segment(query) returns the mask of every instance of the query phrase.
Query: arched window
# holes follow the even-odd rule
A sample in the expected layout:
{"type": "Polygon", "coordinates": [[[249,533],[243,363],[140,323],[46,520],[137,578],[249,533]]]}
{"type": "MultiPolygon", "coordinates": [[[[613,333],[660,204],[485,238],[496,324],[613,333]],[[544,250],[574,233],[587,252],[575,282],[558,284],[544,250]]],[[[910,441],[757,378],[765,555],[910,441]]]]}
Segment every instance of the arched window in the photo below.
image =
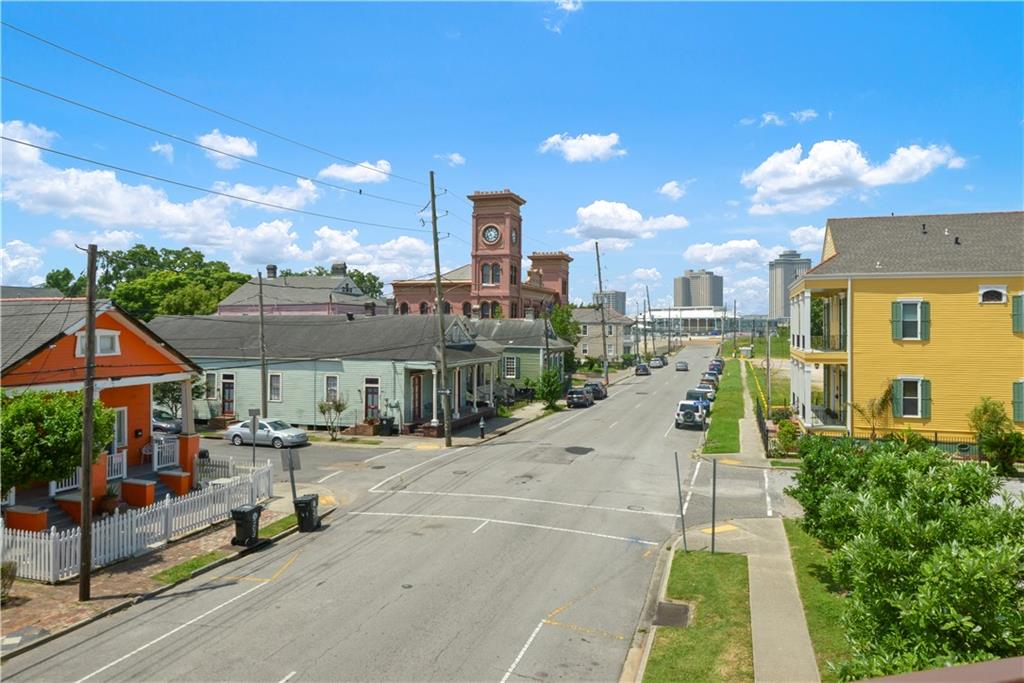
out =
{"type": "Polygon", "coordinates": [[[496,263],[491,266],[491,284],[501,284],[501,268],[499,264],[496,263]]]}
{"type": "Polygon", "coordinates": [[[481,318],[485,318],[485,319],[490,317],[490,304],[487,302],[482,302],[480,305],[480,312],[481,318]]]}
{"type": "Polygon", "coordinates": [[[451,306],[449,302],[445,301],[443,305],[444,313],[447,314],[451,314],[452,310],[451,306]]]}
{"type": "Polygon", "coordinates": [[[421,302],[419,306],[419,312],[421,315],[425,315],[429,312],[429,308],[427,303],[425,302],[421,302]]]}
{"type": "Polygon", "coordinates": [[[980,299],[982,303],[1005,303],[1005,292],[1000,289],[992,288],[986,288],[981,291],[981,297],[980,299]]]}
{"type": "Polygon", "coordinates": [[[502,311],[500,303],[495,301],[491,303],[491,317],[496,319],[502,317],[502,311]]]}
{"type": "Polygon", "coordinates": [[[407,302],[402,302],[400,305],[399,311],[401,315],[407,315],[409,312],[409,307],[407,302]]]}
{"type": "Polygon", "coordinates": [[[462,308],[462,314],[467,317],[470,317],[472,313],[472,307],[471,303],[467,301],[463,303],[462,308]]]}
{"type": "Polygon", "coordinates": [[[482,273],[481,280],[482,284],[490,284],[491,280],[491,269],[490,264],[483,264],[482,269],[482,273]]]}

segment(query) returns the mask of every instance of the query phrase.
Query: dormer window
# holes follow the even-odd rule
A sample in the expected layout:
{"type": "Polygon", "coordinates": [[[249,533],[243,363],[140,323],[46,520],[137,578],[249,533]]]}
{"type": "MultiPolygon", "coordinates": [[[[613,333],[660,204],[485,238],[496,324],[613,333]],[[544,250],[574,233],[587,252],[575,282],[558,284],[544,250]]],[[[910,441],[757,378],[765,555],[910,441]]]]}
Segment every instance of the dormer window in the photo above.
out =
{"type": "Polygon", "coordinates": [[[988,303],[1006,303],[1007,299],[1007,289],[1006,285],[981,285],[979,288],[979,303],[985,304],[988,303]]]}
{"type": "MultiPolygon", "coordinates": [[[[120,355],[119,331],[111,330],[101,330],[99,328],[96,332],[96,356],[109,356],[120,355]]],[[[85,357],[85,331],[76,333],[76,348],[75,353],[76,357],[85,357]]]]}

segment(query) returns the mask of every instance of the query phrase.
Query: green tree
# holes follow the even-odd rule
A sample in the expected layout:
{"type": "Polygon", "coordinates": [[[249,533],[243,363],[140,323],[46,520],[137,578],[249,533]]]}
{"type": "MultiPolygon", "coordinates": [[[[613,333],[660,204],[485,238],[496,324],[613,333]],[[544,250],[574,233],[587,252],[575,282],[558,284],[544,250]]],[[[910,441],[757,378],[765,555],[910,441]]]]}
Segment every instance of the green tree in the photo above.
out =
{"type": "Polygon", "coordinates": [[[988,396],[982,396],[978,404],[968,414],[969,425],[980,443],[988,438],[997,436],[1011,429],[1012,423],[1007,414],[1003,403],[988,396]]]}
{"type": "Polygon", "coordinates": [[[562,397],[564,388],[558,370],[554,368],[550,368],[542,373],[536,386],[536,396],[545,403],[545,408],[551,409],[555,408],[557,403],[562,397]]]}
{"type": "Polygon", "coordinates": [[[59,290],[64,296],[82,296],[85,294],[86,284],[84,276],[76,278],[70,270],[66,268],[52,270],[45,276],[45,286],[59,290]]]}
{"type": "Polygon", "coordinates": [[[824,335],[824,299],[820,298],[812,298],[811,303],[811,335],[824,335]]]}
{"type": "Polygon", "coordinates": [[[250,276],[230,271],[225,264],[208,264],[205,270],[185,273],[168,270],[153,271],[134,279],[117,284],[111,296],[112,300],[131,314],[143,320],[149,320],[158,315],[201,315],[215,312],[218,303],[240,285],[249,281],[250,276]]]}
{"type": "MultiPolygon", "coordinates": [[[[180,382],[161,382],[152,385],[152,399],[154,404],[167,407],[174,416],[178,419],[181,406],[181,387],[180,382]]],[[[197,375],[193,375],[191,382],[191,391],[193,400],[204,398],[205,393],[205,385],[197,375]]]]}
{"type": "Polygon", "coordinates": [[[317,265],[302,271],[297,271],[287,268],[279,272],[279,277],[298,276],[330,276],[330,270],[321,265],[317,265]]]}
{"type": "Polygon", "coordinates": [[[318,403],[318,410],[323,417],[332,441],[337,440],[342,428],[341,421],[341,417],[348,407],[347,401],[339,397],[332,400],[325,400],[318,403]]]}
{"type": "Polygon", "coordinates": [[[380,278],[371,272],[364,272],[353,268],[348,270],[348,274],[354,282],[365,295],[375,298],[382,298],[384,283],[380,278]]]}
{"type": "Polygon", "coordinates": [[[850,403],[851,408],[861,416],[870,425],[870,434],[869,439],[873,442],[877,437],[877,426],[886,420],[892,405],[892,390],[891,385],[887,385],[882,394],[876,398],[870,399],[866,405],[864,406],[854,402],[850,403]]]}
{"type": "MultiPolygon", "coordinates": [[[[0,462],[0,493],[32,482],[66,479],[81,462],[83,430],[83,393],[27,391],[16,395],[0,395],[0,462]]],[[[94,404],[93,435],[93,460],[112,442],[116,414],[97,400],[94,404]]]]}
{"type": "Polygon", "coordinates": [[[551,310],[548,317],[553,331],[557,336],[575,346],[577,344],[581,330],[580,324],[574,319],[572,313],[573,307],[569,305],[556,305],[551,310]]]}

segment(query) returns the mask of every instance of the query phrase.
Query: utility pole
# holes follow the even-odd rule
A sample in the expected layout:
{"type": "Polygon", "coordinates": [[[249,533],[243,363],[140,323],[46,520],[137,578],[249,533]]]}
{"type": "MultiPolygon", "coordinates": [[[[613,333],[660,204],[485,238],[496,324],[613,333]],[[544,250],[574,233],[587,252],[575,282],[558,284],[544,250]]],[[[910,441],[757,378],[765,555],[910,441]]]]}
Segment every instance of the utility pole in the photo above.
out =
{"type": "MultiPolygon", "coordinates": [[[[734,325],[733,338],[734,345],[733,346],[734,351],[738,356],[737,341],[737,330],[738,326],[737,315],[737,302],[734,298],[734,316],[733,321],[734,325]]],[[[725,331],[723,326],[723,339],[724,337],[725,331]]]]}
{"type": "Polygon", "coordinates": [[[766,358],[767,362],[766,375],[767,395],[766,399],[767,403],[766,408],[766,413],[770,413],[772,404],[771,401],[771,383],[772,379],[771,354],[771,348],[770,348],[772,332],[766,320],[765,335],[766,333],[766,358]]]}
{"type": "Polygon", "coordinates": [[[649,310],[650,312],[652,328],[652,342],[655,354],[657,351],[657,340],[655,332],[656,330],[656,323],[651,305],[649,293],[649,288],[645,283],[646,300],[648,312],[649,310]]]}
{"type": "Polygon", "coordinates": [[[96,346],[95,308],[96,300],[96,270],[97,246],[91,243],[88,247],[87,274],[85,360],[83,392],[83,420],[80,485],[81,497],[80,505],[81,515],[79,585],[79,602],[90,601],[91,584],[92,546],[92,476],[94,413],[94,389],[96,346]]]}
{"type": "Polygon", "coordinates": [[[603,285],[600,260],[599,244],[595,239],[595,251],[596,255],[599,284],[599,308],[601,315],[602,347],[602,353],[604,372],[604,382],[607,387],[609,381],[607,345],[607,327],[605,313],[605,304],[603,294],[603,285]]]}
{"type": "Polygon", "coordinates": [[[647,352],[648,346],[647,337],[648,339],[647,320],[647,313],[646,302],[643,302],[644,309],[643,310],[643,352],[644,356],[647,352]]]}
{"type": "Polygon", "coordinates": [[[543,317],[544,323],[544,338],[545,350],[542,367],[542,372],[546,372],[548,368],[549,347],[548,330],[550,311],[550,304],[546,303],[544,305],[544,313],[543,317]]]}
{"type": "Polygon", "coordinates": [[[435,387],[435,394],[440,394],[442,399],[445,439],[446,448],[452,446],[451,430],[451,399],[447,385],[447,374],[448,370],[445,337],[443,304],[440,267],[434,171],[430,171],[429,177],[431,216],[433,244],[435,292],[436,302],[435,308],[437,315],[439,352],[441,369],[440,376],[440,388],[435,387]]]}
{"type": "MultiPolygon", "coordinates": [[[[268,379],[266,353],[264,322],[263,289],[262,271],[258,271],[258,281],[259,287],[258,292],[259,314],[260,373],[261,404],[261,413],[264,418],[268,417],[268,390],[267,383],[268,379]]],[[[255,431],[252,436],[255,442],[255,431]]]]}

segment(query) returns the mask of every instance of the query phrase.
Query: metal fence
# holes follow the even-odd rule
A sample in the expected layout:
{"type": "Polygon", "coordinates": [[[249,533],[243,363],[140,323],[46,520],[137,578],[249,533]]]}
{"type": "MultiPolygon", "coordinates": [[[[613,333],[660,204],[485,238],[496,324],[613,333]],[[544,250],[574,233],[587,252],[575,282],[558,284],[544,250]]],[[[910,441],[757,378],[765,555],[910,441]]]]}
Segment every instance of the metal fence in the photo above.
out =
{"type": "Polygon", "coordinates": [[[762,409],[760,402],[754,402],[756,420],[764,451],[766,455],[770,454],[769,445],[769,438],[765,415],[762,409]]]}

